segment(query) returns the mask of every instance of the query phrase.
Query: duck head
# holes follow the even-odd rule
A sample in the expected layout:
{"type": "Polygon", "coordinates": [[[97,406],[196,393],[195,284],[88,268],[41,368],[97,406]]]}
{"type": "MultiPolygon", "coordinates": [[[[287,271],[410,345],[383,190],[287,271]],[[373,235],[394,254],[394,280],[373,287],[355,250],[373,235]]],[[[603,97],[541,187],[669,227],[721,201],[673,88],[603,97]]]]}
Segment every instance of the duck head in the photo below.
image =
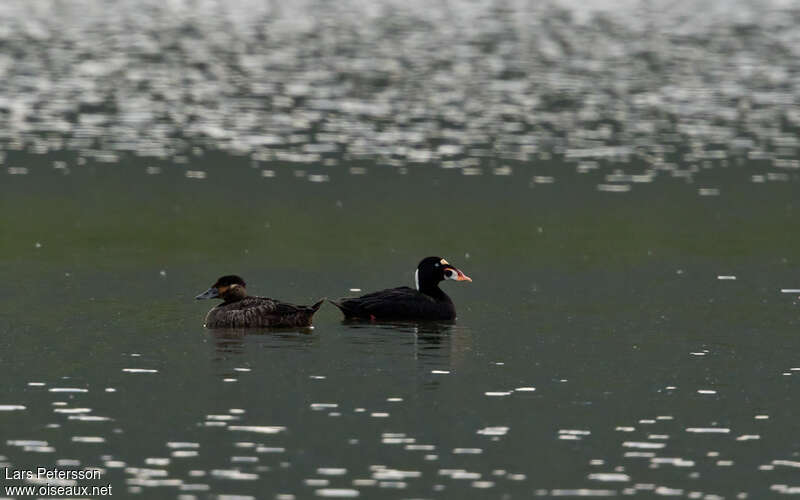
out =
{"type": "Polygon", "coordinates": [[[439,283],[444,280],[466,281],[471,282],[472,280],[460,270],[450,264],[444,259],[440,257],[427,257],[420,262],[415,273],[415,282],[417,290],[422,291],[429,290],[433,288],[437,288],[439,283]]]}
{"type": "Polygon", "coordinates": [[[218,298],[227,302],[231,302],[243,299],[247,296],[246,285],[245,281],[241,277],[234,275],[227,275],[219,278],[209,289],[195,297],[197,299],[207,299],[218,298]]]}

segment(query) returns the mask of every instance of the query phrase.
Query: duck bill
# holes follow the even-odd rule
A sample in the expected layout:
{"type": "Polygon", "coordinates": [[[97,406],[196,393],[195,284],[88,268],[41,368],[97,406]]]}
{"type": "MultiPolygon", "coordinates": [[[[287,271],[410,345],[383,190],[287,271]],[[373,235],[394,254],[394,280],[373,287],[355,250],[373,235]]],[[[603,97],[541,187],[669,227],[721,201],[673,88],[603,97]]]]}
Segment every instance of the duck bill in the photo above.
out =
{"type": "Polygon", "coordinates": [[[219,293],[217,288],[213,287],[212,287],[200,294],[195,297],[196,300],[211,299],[219,297],[219,293]]]}
{"type": "Polygon", "coordinates": [[[457,274],[456,281],[461,281],[472,282],[472,279],[461,271],[457,269],[456,268],[457,274]]]}
{"type": "Polygon", "coordinates": [[[472,279],[460,270],[456,268],[452,267],[449,268],[456,272],[456,276],[452,278],[448,278],[453,280],[460,281],[472,282],[472,279]]]}

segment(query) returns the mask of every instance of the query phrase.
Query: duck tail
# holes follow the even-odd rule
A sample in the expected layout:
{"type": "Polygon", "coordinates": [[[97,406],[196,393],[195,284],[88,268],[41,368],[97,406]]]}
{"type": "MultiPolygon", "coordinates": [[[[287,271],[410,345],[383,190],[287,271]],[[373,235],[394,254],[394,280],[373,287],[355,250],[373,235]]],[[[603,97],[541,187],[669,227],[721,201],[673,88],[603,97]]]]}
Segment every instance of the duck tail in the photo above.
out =
{"type": "Polygon", "coordinates": [[[326,299],[327,298],[323,298],[309,307],[312,313],[314,313],[319,309],[326,299]]]}
{"type": "Polygon", "coordinates": [[[343,299],[335,300],[327,299],[330,303],[334,305],[344,314],[345,318],[353,317],[353,314],[349,307],[345,304],[343,299]]]}
{"type": "Polygon", "coordinates": [[[311,305],[306,306],[302,306],[296,317],[298,321],[296,326],[311,327],[312,325],[313,317],[324,301],[324,298],[311,305]]]}

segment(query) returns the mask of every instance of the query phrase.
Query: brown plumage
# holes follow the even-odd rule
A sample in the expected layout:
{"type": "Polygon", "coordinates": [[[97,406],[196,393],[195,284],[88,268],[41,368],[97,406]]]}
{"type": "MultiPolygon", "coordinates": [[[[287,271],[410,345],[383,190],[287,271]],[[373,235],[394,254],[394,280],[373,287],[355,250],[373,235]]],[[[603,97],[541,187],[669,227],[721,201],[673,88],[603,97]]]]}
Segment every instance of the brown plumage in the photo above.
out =
{"type": "Polygon", "coordinates": [[[319,309],[323,300],[309,306],[295,305],[264,297],[248,296],[244,279],[234,275],[220,277],[215,284],[205,292],[195,298],[200,299],[221,298],[224,302],[209,311],[205,319],[205,327],[210,328],[254,328],[277,327],[306,327],[311,326],[314,313],[319,309]]]}

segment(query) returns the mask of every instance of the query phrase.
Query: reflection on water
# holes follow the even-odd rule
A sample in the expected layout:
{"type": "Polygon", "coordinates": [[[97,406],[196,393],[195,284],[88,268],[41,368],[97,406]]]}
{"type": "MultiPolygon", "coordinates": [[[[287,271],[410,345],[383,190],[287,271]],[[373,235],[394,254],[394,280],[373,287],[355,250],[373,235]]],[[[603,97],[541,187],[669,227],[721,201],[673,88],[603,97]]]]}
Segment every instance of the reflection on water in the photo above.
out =
{"type": "MultiPolygon", "coordinates": [[[[453,322],[429,321],[411,322],[407,321],[385,322],[372,322],[364,320],[346,320],[341,323],[351,331],[345,340],[358,347],[360,351],[372,355],[384,355],[395,356],[398,350],[413,357],[421,371],[435,374],[449,373],[463,362],[465,354],[471,347],[471,332],[468,327],[460,326],[453,322]]],[[[438,386],[437,377],[427,377],[426,384],[438,386]]]]}
{"type": "Polygon", "coordinates": [[[414,334],[418,336],[439,335],[449,334],[455,327],[456,321],[382,321],[378,322],[369,320],[357,319],[345,319],[341,323],[355,329],[363,328],[374,329],[375,328],[414,334]]]}
{"type": "Polygon", "coordinates": [[[305,351],[318,347],[319,341],[313,334],[313,328],[304,328],[295,330],[283,329],[212,329],[206,334],[213,338],[216,355],[215,360],[224,366],[219,374],[224,382],[232,383],[237,382],[239,376],[252,371],[249,367],[236,366],[231,368],[229,361],[234,362],[249,349],[285,349],[291,351],[305,351]]]}
{"type": "MultiPolygon", "coordinates": [[[[799,110],[797,5],[779,0],[681,2],[666,9],[648,1],[602,2],[547,1],[503,5],[468,1],[432,4],[421,1],[342,2],[178,1],[114,2],[113,9],[90,1],[37,3],[15,0],[0,5],[0,37],[6,49],[0,60],[0,140],[10,175],[29,175],[30,167],[17,162],[16,150],[53,155],[52,168],[65,175],[92,161],[112,165],[132,156],[144,160],[139,171],[152,175],[179,168],[186,179],[201,181],[210,177],[195,161],[212,149],[250,158],[253,179],[290,175],[318,184],[346,174],[363,175],[371,163],[404,171],[410,165],[434,165],[471,175],[507,175],[532,161],[565,160],[571,170],[587,175],[601,192],[623,193],[665,177],[697,182],[699,196],[724,195],[717,186],[701,184],[707,169],[754,165],[740,176],[752,183],[786,182],[797,177],[799,110]]],[[[563,182],[563,176],[538,172],[530,177],[531,186],[563,182]]]]}

